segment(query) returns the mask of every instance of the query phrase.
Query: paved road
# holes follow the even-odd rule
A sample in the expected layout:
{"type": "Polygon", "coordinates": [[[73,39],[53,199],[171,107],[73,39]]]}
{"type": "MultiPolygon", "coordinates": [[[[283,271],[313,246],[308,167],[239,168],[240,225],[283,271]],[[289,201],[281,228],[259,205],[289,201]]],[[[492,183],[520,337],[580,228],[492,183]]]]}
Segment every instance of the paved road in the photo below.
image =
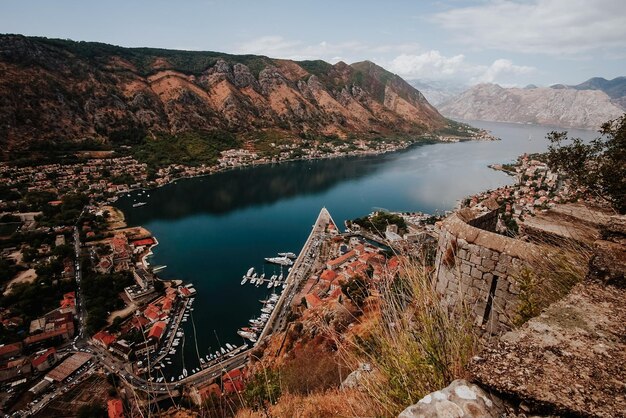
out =
{"type": "MultiPolygon", "coordinates": [[[[75,350],[88,348],[95,355],[94,364],[100,364],[108,371],[116,374],[128,384],[138,390],[155,395],[163,394],[168,391],[178,389],[181,384],[198,384],[210,380],[227,371],[243,366],[246,362],[252,349],[243,351],[230,358],[226,358],[221,362],[206,368],[197,373],[175,382],[162,382],[148,381],[132,373],[128,368],[129,363],[118,359],[105,349],[94,344],[88,340],[84,331],[84,321],[86,317],[85,308],[82,302],[81,285],[82,273],[78,262],[80,255],[80,239],[77,228],[75,228],[74,237],[77,262],[76,274],[77,290],[77,311],[80,331],[73,345],[75,350]]],[[[279,330],[285,328],[288,309],[300,286],[303,279],[307,278],[317,259],[322,240],[325,236],[325,228],[332,219],[329,212],[323,207],[306,242],[287,277],[287,285],[258,340],[257,344],[270,335],[274,329],[279,330]]]]}

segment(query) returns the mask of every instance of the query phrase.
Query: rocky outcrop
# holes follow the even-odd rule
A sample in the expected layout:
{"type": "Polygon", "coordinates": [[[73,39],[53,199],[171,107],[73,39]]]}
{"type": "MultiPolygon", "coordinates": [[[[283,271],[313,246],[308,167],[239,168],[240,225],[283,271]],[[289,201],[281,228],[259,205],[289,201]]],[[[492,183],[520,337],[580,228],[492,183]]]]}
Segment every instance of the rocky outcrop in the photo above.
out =
{"type": "Polygon", "coordinates": [[[458,119],[540,124],[566,128],[597,129],[606,121],[617,118],[624,114],[624,109],[615,104],[607,94],[599,90],[587,90],[564,87],[560,88],[504,88],[496,84],[479,84],[440,106],[439,110],[446,116],[458,119]]]}
{"type": "Polygon", "coordinates": [[[398,418],[463,418],[496,417],[500,416],[504,411],[501,401],[496,397],[492,396],[476,385],[463,380],[455,380],[447,387],[443,389],[427,395],[415,404],[407,408],[400,414],[398,418]]]}
{"type": "Polygon", "coordinates": [[[0,154],[5,160],[30,150],[51,148],[58,143],[91,140],[128,144],[143,140],[148,134],[161,132],[171,134],[189,131],[226,131],[246,139],[263,130],[279,131],[288,136],[332,136],[342,138],[355,134],[365,137],[388,135],[419,135],[445,128],[449,123],[420,93],[399,77],[370,62],[329,64],[322,61],[297,62],[250,55],[237,56],[212,52],[177,51],[145,48],[124,48],[103,44],[8,35],[0,35],[0,154]]]}
{"type": "Polygon", "coordinates": [[[537,318],[532,319],[521,328],[504,335],[498,343],[484,350],[469,366],[473,381],[483,387],[498,393],[514,404],[524,403],[526,409],[536,413],[576,416],[611,417],[625,416],[626,400],[624,393],[624,383],[626,377],[626,309],[624,305],[626,290],[616,287],[587,282],[577,285],[567,297],[551,306],[537,318]]]}

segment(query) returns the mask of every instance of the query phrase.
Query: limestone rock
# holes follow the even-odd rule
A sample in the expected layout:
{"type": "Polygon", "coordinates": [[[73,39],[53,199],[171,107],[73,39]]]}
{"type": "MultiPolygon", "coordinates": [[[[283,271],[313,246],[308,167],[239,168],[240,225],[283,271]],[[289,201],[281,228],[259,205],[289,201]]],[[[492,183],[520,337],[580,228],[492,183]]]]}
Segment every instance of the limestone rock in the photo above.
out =
{"type": "Polygon", "coordinates": [[[448,418],[493,417],[499,417],[504,411],[501,401],[497,398],[490,395],[476,385],[471,384],[464,380],[455,380],[447,387],[443,389],[427,395],[417,403],[405,409],[399,416],[399,418],[417,418],[444,417],[448,418]]]}
{"type": "Polygon", "coordinates": [[[599,90],[578,90],[570,88],[559,89],[542,87],[530,89],[512,88],[504,88],[496,84],[479,84],[447,102],[439,108],[444,115],[454,118],[473,120],[544,124],[562,127],[590,129],[598,129],[600,125],[608,120],[617,118],[623,114],[624,110],[612,102],[611,98],[605,93],[599,90]]]}

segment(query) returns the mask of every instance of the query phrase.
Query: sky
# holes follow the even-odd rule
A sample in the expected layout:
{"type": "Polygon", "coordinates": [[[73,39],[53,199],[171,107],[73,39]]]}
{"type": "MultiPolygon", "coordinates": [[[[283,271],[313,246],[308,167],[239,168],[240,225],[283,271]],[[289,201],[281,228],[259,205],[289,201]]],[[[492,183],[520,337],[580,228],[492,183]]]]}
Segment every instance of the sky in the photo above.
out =
{"type": "Polygon", "coordinates": [[[0,0],[0,32],[88,41],[95,41],[130,47],[141,46],[177,49],[218,51],[237,54],[250,53],[290,59],[321,59],[334,63],[370,60],[409,80],[441,81],[469,85],[485,82],[494,82],[506,86],[566,84],[577,84],[595,76],[609,79],[626,74],[626,0],[379,0],[318,0],[314,1],[296,0],[109,0],[105,1],[73,0],[0,0]]]}

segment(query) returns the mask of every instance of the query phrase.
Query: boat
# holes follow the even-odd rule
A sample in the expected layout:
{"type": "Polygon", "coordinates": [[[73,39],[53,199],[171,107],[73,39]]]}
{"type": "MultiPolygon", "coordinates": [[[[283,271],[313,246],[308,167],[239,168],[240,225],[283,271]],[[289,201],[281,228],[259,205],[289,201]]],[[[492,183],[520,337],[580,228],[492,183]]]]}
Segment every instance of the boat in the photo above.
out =
{"type": "Polygon", "coordinates": [[[274,282],[271,280],[269,280],[268,283],[267,288],[270,289],[273,285],[274,282]]]}
{"type": "Polygon", "coordinates": [[[253,278],[257,278],[258,277],[258,273],[257,272],[253,272],[255,273],[252,275],[253,278]]]}
{"type": "Polygon", "coordinates": [[[260,277],[259,278],[262,282],[265,278],[265,273],[262,273],[260,277]]]}
{"type": "Polygon", "coordinates": [[[226,343],[226,346],[229,351],[234,350],[232,349],[236,348],[228,343],[226,343]]]}
{"type": "Polygon", "coordinates": [[[250,276],[252,275],[254,271],[254,267],[250,267],[246,274],[246,276],[250,276]]]}
{"type": "Polygon", "coordinates": [[[138,202],[136,203],[135,203],[131,206],[134,208],[143,206],[147,204],[147,202],[138,202]]]}
{"type": "Polygon", "coordinates": [[[248,278],[245,276],[243,276],[243,278],[240,284],[243,285],[247,282],[248,278]]]}
{"type": "Polygon", "coordinates": [[[262,283],[263,281],[260,277],[258,280],[257,278],[256,287],[259,287],[262,283]]]}
{"type": "Polygon", "coordinates": [[[188,376],[188,372],[187,372],[186,368],[183,368],[182,372],[184,377],[187,377],[188,376]]]}
{"type": "Polygon", "coordinates": [[[175,378],[176,377],[171,377],[170,382],[173,382],[175,378]]]}
{"type": "Polygon", "coordinates": [[[261,309],[261,312],[268,313],[268,314],[272,312],[272,309],[268,307],[265,307],[261,309]]]}
{"type": "Polygon", "coordinates": [[[205,356],[205,357],[207,361],[210,361],[211,359],[212,358],[208,355],[205,356]]]}
{"type": "Polygon", "coordinates": [[[284,266],[290,266],[294,263],[293,262],[292,260],[286,257],[267,257],[269,258],[265,258],[265,261],[276,264],[284,266]]]}
{"type": "Polygon", "coordinates": [[[205,361],[201,356],[200,359],[201,364],[205,364],[205,361]]]}
{"type": "Polygon", "coordinates": [[[297,255],[295,253],[291,252],[285,252],[283,253],[278,253],[279,256],[288,258],[293,259],[297,258],[297,255]]]}
{"type": "Polygon", "coordinates": [[[220,347],[220,352],[221,350],[222,355],[227,353],[226,352],[226,351],[224,347],[220,347]]]}
{"type": "Polygon", "coordinates": [[[284,276],[282,272],[282,270],[279,276],[278,275],[278,280],[281,281],[283,281],[284,276]]]}
{"type": "Polygon", "coordinates": [[[280,284],[281,283],[277,281],[274,283],[274,287],[278,287],[280,284]]]}
{"type": "Polygon", "coordinates": [[[253,333],[240,330],[236,332],[238,333],[238,335],[251,341],[254,342],[256,341],[256,335],[253,333]]]}

